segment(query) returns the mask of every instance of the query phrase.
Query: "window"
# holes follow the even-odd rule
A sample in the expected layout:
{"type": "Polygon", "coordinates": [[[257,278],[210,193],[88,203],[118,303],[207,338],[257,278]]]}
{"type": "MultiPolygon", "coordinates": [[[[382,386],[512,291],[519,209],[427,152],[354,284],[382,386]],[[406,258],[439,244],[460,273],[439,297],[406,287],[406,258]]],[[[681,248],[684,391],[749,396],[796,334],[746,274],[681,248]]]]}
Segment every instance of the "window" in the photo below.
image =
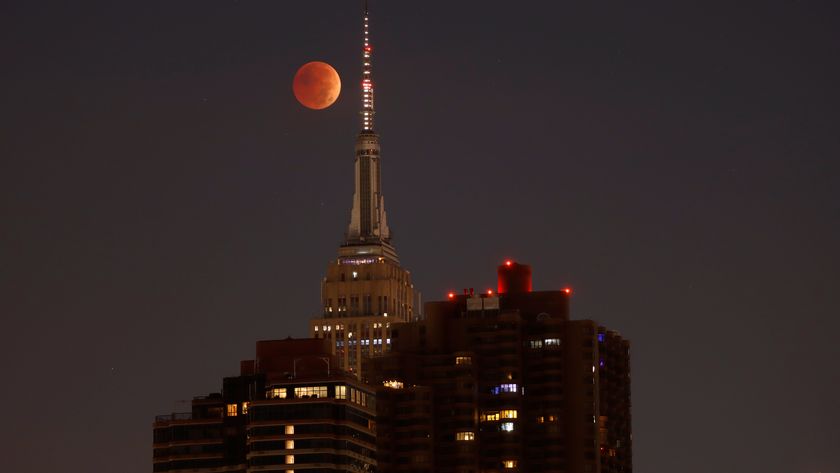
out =
{"type": "Polygon", "coordinates": [[[472,360],[470,356],[457,356],[455,360],[456,365],[470,365],[472,364],[472,360]]]}
{"type": "Polygon", "coordinates": [[[362,406],[367,406],[367,394],[354,388],[350,388],[350,395],[349,399],[354,403],[358,404],[362,406]]]}
{"type": "Polygon", "coordinates": [[[286,388],[272,388],[271,390],[267,392],[267,396],[271,399],[279,398],[284,400],[287,396],[287,392],[286,388]]]}
{"type": "Polygon", "coordinates": [[[499,412],[495,411],[491,412],[489,412],[482,414],[481,419],[483,421],[498,421],[500,418],[499,412]]]}
{"type": "Polygon", "coordinates": [[[539,349],[543,347],[543,341],[541,340],[530,340],[529,345],[531,349],[539,349]]]}
{"type": "Polygon", "coordinates": [[[294,455],[286,455],[285,458],[285,464],[294,464],[295,462],[295,460],[294,455]]]}
{"type": "Polygon", "coordinates": [[[503,393],[516,393],[517,391],[517,384],[513,383],[509,384],[504,384],[500,385],[500,391],[503,393]]]}
{"type": "Polygon", "coordinates": [[[327,398],[327,386],[305,386],[303,387],[295,387],[294,390],[296,398],[304,398],[308,397],[321,398],[327,398]]]}
{"type": "Polygon", "coordinates": [[[504,460],[503,459],[502,464],[505,469],[509,469],[516,468],[517,464],[517,460],[504,460]]]}
{"type": "Polygon", "coordinates": [[[243,402],[242,405],[242,409],[241,411],[243,415],[246,415],[248,412],[249,402],[243,402]]]}
{"type": "Polygon", "coordinates": [[[238,405],[234,403],[232,404],[228,404],[227,407],[227,416],[231,417],[235,417],[238,413],[237,409],[238,405]]]}
{"type": "Polygon", "coordinates": [[[286,425],[284,431],[286,435],[293,435],[295,432],[295,426],[293,425],[286,425]]]}
{"type": "Polygon", "coordinates": [[[475,438],[474,432],[457,432],[456,435],[456,441],[473,441],[475,438]]]}
{"type": "Polygon", "coordinates": [[[560,346],[561,343],[559,338],[547,338],[549,339],[545,339],[545,346],[560,346]]]}
{"type": "Polygon", "coordinates": [[[514,423],[512,422],[502,422],[500,426],[500,430],[506,432],[512,432],[514,429],[514,423]]]}
{"type": "Polygon", "coordinates": [[[285,443],[285,449],[289,450],[293,450],[295,447],[295,441],[293,440],[286,440],[285,443]]]}
{"type": "Polygon", "coordinates": [[[344,385],[337,385],[335,388],[335,398],[338,399],[347,399],[347,387],[344,385]]]}
{"type": "Polygon", "coordinates": [[[502,410],[500,413],[501,418],[510,419],[516,419],[517,417],[517,410],[513,409],[505,409],[507,410],[502,410]]]}
{"type": "Polygon", "coordinates": [[[490,389],[491,394],[495,395],[499,395],[501,393],[517,393],[518,384],[514,383],[506,383],[508,384],[503,384],[499,386],[496,386],[490,389]]]}
{"type": "Polygon", "coordinates": [[[388,380],[383,382],[383,386],[393,389],[401,389],[404,387],[404,383],[400,381],[396,380],[388,380]]]}

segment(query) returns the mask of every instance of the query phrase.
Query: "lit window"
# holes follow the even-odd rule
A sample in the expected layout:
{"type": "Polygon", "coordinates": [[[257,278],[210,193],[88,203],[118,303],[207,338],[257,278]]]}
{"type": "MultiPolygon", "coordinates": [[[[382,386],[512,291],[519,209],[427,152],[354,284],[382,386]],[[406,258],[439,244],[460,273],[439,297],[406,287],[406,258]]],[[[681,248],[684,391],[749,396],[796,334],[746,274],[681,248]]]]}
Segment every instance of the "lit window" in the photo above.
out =
{"type": "Polygon", "coordinates": [[[504,384],[500,385],[500,391],[503,393],[516,393],[517,391],[517,384],[513,383],[509,384],[504,384]]]}
{"type": "Polygon", "coordinates": [[[545,346],[560,346],[561,343],[559,338],[547,338],[549,339],[545,339],[545,346]]]}
{"type": "Polygon", "coordinates": [[[228,404],[227,407],[227,416],[232,417],[237,416],[238,412],[237,408],[237,404],[233,403],[235,404],[228,404]]]}
{"type": "Polygon", "coordinates": [[[383,386],[393,389],[401,389],[404,387],[404,383],[400,381],[396,380],[388,380],[383,382],[383,386]]]}
{"type": "Polygon", "coordinates": [[[455,361],[457,366],[458,365],[471,365],[472,360],[470,356],[458,356],[455,361]]]}
{"type": "Polygon", "coordinates": [[[482,414],[481,419],[483,421],[498,421],[500,418],[499,412],[488,412],[484,414],[482,414]]]}
{"type": "Polygon", "coordinates": [[[543,347],[543,341],[541,340],[530,340],[529,344],[531,349],[539,349],[543,347]]]}
{"type": "Polygon", "coordinates": [[[335,394],[336,399],[347,399],[347,387],[344,385],[339,385],[335,387],[336,396],[335,394]]]}
{"type": "Polygon", "coordinates": [[[358,272],[354,271],[352,272],[352,276],[354,280],[358,279],[358,272]]]}
{"type": "Polygon", "coordinates": [[[541,424],[545,422],[545,417],[543,416],[538,416],[537,419],[537,423],[539,423],[541,424]]]}
{"type": "Polygon", "coordinates": [[[243,415],[246,415],[248,412],[249,402],[243,402],[242,405],[242,409],[241,411],[243,415]]]}
{"type": "Polygon", "coordinates": [[[598,338],[598,342],[604,342],[605,340],[605,335],[603,333],[599,333],[597,337],[598,338]]]}
{"type": "Polygon", "coordinates": [[[321,398],[327,398],[327,386],[305,386],[303,387],[295,387],[294,390],[296,398],[304,398],[308,397],[321,398]]]}
{"type": "Polygon", "coordinates": [[[475,438],[474,432],[457,432],[456,435],[456,440],[459,441],[473,441],[475,438]]]}
{"type": "Polygon", "coordinates": [[[502,422],[500,426],[500,430],[506,432],[512,432],[514,429],[514,423],[512,422],[502,422]]]}
{"type": "Polygon", "coordinates": [[[284,431],[286,435],[293,435],[295,432],[295,426],[293,425],[286,425],[284,431]]]}
{"type": "Polygon", "coordinates": [[[317,332],[319,331],[319,326],[315,325],[317,326],[314,326],[314,331],[317,332]]]}
{"type": "Polygon", "coordinates": [[[269,398],[273,399],[277,398],[284,399],[287,397],[287,392],[286,388],[272,388],[267,394],[269,398]]]}
{"type": "Polygon", "coordinates": [[[505,409],[507,410],[502,410],[500,413],[501,418],[510,419],[516,419],[517,417],[517,410],[513,409],[505,409]]]}
{"type": "Polygon", "coordinates": [[[551,422],[555,422],[557,419],[557,417],[553,415],[549,415],[548,417],[548,421],[551,422]]]}
{"type": "Polygon", "coordinates": [[[293,450],[295,447],[295,441],[293,440],[286,440],[285,443],[285,449],[289,450],[293,450]]]}
{"type": "Polygon", "coordinates": [[[294,464],[295,462],[295,460],[294,455],[286,455],[285,458],[285,464],[294,464]]]}
{"type": "Polygon", "coordinates": [[[502,463],[504,468],[509,469],[516,468],[517,464],[517,460],[503,460],[502,463]]]}

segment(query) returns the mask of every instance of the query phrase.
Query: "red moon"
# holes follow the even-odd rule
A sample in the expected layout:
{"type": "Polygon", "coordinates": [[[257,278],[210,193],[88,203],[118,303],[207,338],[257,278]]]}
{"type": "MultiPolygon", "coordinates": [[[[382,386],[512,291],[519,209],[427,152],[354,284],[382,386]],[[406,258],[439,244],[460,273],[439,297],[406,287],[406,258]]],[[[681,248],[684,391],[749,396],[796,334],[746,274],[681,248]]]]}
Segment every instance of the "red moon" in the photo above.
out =
{"type": "Polygon", "coordinates": [[[296,73],[293,83],[293,91],[296,98],[302,105],[308,108],[318,110],[325,109],[334,103],[340,94],[341,86],[340,77],[333,67],[324,62],[314,61],[303,65],[296,73]]]}

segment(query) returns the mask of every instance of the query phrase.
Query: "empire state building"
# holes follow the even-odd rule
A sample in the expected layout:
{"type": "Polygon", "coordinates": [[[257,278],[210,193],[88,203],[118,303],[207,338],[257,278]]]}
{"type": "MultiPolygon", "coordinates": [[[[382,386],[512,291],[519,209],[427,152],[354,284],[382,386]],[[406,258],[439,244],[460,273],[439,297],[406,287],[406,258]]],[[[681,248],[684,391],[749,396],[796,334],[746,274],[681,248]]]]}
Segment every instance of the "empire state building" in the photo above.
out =
{"type": "Polygon", "coordinates": [[[374,129],[374,84],[372,76],[372,48],[369,32],[369,13],[366,5],[364,15],[362,59],[362,90],[361,129],[356,139],[355,150],[355,189],[349,225],[343,243],[339,248],[337,258],[329,263],[321,287],[323,314],[310,320],[310,336],[329,339],[342,368],[359,376],[364,358],[381,354],[391,349],[391,323],[411,321],[415,314],[415,295],[410,273],[401,266],[392,241],[387,221],[381,184],[379,136],[374,129]]]}

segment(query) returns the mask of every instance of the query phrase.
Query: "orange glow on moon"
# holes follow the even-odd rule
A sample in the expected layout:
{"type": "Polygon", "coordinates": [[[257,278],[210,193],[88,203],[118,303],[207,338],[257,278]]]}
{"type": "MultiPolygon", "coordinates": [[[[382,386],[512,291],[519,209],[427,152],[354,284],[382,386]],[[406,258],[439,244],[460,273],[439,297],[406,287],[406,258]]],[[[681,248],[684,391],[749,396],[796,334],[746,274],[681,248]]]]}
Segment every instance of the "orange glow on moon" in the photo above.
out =
{"type": "Polygon", "coordinates": [[[302,105],[310,109],[319,110],[327,108],[335,102],[340,94],[341,86],[340,78],[336,70],[327,63],[315,61],[303,65],[296,73],[293,83],[293,91],[296,98],[302,105]]]}

